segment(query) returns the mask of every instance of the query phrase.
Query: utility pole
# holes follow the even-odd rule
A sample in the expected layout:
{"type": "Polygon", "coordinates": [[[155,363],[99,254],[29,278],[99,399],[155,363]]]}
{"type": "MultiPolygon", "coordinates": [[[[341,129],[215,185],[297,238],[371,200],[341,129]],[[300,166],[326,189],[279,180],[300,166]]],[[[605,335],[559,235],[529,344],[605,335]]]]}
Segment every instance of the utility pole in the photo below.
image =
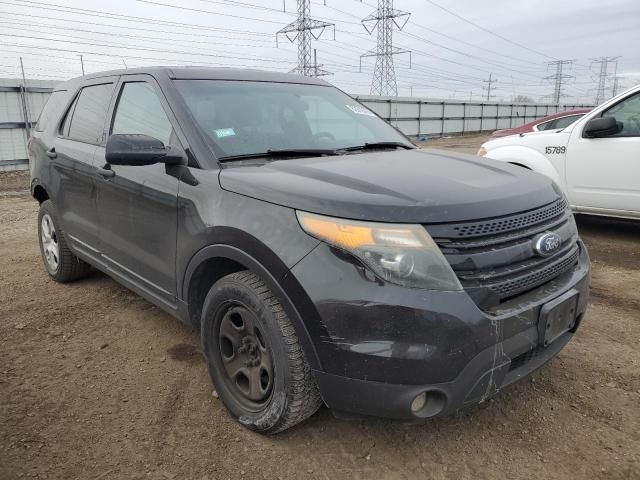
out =
{"type": "Polygon", "coordinates": [[[83,58],[83,55],[81,54],[79,55],[80,59],[81,67],[82,71],[82,75],[84,78],[85,74],[83,58]]]}
{"type": "Polygon", "coordinates": [[[335,24],[321,21],[311,18],[310,13],[310,0],[297,0],[297,19],[280,30],[276,34],[276,43],[277,45],[279,35],[284,34],[291,43],[298,41],[298,65],[291,71],[301,75],[311,77],[316,77],[329,74],[329,72],[319,67],[316,61],[312,62],[312,54],[316,59],[315,49],[312,53],[311,40],[318,40],[327,27],[333,27],[335,41],[335,24]]]}
{"type": "Polygon", "coordinates": [[[593,64],[600,64],[600,70],[598,76],[598,85],[596,90],[596,94],[595,103],[598,105],[605,100],[605,95],[607,76],[607,72],[609,63],[617,63],[617,59],[621,57],[618,56],[614,57],[602,57],[591,59],[593,64]]]}
{"type": "Polygon", "coordinates": [[[490,101],[491,97],[496,97],[491,92],[497,88],[493,85],[498,82],[498,80],[493,78],[491,72],[488,80],[483,80],[483,82],[487,84],[487,86],[483,86],[483,90],[487,91],[486,96],[486,101],[490,101]]]}
{"type": "Polygon", "coordinates": [[[554,85],[554,91],[552,95],[552,100],[555,105],[559,105],[561,97],[563,96],[562,91],[562,86],[565,81],[574,77],[563,72],[565,66],[569,69],[575,60],[555,60],[557,61],[548,62],[548,68],[555,67],[555,74],[542,78],[546,80],[552,81],[554,85]]]}
{"type": "Polygon", "coordinates": [[[410,17],[410,13],[394,9],[392,0],[378,0],[378,9],[362,20],[362,25],[371,36],[377,27],[377,45],[375,50],[371,50],[360,56],[360,71],[362,71],[362,57],[377,57],[372,79],[371,90],[371,95],[390,96],[397,96],[397,84],[393,56],[398,54],[409,53],[409,64],[411,69],[411,51],[393,46],[393,31],[394,25],[398,30],[402,30],[410,17]]]}
{"type": "Polygon", "coordinates": [[[313,63],[312,70],[313,74],[310,76],[317,77],[318,77],[326,75],[332,75],[328,71],[324,70],[321,65],[317,63],[317,51],[314,47],[313,52],[313,63]]]}

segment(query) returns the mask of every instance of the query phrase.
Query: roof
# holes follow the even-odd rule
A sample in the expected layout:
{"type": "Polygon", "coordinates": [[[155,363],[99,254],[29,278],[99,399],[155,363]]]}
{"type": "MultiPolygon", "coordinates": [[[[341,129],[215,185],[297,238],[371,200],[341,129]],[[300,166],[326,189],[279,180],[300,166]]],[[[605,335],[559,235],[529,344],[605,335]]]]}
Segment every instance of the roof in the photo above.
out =
{"type": "Polygon", "coordinates": [[[84,77],[77,77],[68,81],[73,83],[107,76],[142,74],[159,75],[166,75],[172,79],[200,79],[223,80],[258,81],[284,83],[310,84],[327,86],[331,84],[317,78],[285,73],[247,69],[223,68],[193,67],[171,67],[156,66],[154,67],[143,67],[106,71],[89,74],[84,77]]]}

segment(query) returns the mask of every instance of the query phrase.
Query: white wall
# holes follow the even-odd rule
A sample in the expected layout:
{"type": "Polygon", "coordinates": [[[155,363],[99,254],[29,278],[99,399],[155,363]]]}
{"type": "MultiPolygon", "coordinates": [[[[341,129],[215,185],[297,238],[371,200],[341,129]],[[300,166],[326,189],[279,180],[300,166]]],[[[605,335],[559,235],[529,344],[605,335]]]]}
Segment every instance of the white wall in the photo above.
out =
{"type": "Polygon", "coordinates": [[[558,106],[547,104],[513,104],[501,102],[464,101],[411,97],[394,97],[356,96],[357,99],[393,125],[409,136],[416,136],[420,135],[435,136],[450,134],[460,134],[470,132],[491,131],[499,129],[516,127],[533,120],[560,111],[581,108],[591,108],[592,105],[563,104],[558,106]]]}

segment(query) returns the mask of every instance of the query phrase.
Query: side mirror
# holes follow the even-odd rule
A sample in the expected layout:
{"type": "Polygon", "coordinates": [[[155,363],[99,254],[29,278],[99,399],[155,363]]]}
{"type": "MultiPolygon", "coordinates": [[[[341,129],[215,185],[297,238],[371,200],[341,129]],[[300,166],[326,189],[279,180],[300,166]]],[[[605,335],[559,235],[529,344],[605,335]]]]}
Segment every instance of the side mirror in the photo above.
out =
{"type": "Polygon", "coordinates": [[[141,134],[114,134],[109,137],[107,142],[105,155],[107,163],[114,165],[143,166],[158,163],[163,163],[171,165],[186,163],[186,155],[183,149],[177,146],[165,146],[162,141],[150,136],[141,134]]]}
{"type": "Polygon", "coordinates": [[[618,123],[614,117],[601,117],[599,118],[594,118],[588,121],[583,131],[583,136],[589,138],[607,137],[608,136],[613,135],[619,132],[620,128],[618,123]]]}

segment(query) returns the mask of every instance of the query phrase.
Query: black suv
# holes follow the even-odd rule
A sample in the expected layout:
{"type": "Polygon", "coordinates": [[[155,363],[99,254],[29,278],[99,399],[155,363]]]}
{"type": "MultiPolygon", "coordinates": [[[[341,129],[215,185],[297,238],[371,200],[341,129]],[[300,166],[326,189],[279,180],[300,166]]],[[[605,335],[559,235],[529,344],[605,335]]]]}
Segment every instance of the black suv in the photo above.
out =
{"type": "Polygon", "coordinates": [[[551,180],[516,166],[449,152],[418,149],[404,136],[346,94],[321,80],[282,74],[227,69],[149,68],[94,74],[66,82],[55,90],[41,115],[29,147],[32,195],[41,203],[38,224],[44,267],[56,282],[80,279],[94,266],[201,333],[203,350],[215,388],[231,413],[245,426],[264,433],[280,432],[312,415],[323,402],[337,412],[407,419],[427,418],[480,402],[527,375],[558,353],[573,336],[586,309],[590,263],[564,195],[551,180]]]}

